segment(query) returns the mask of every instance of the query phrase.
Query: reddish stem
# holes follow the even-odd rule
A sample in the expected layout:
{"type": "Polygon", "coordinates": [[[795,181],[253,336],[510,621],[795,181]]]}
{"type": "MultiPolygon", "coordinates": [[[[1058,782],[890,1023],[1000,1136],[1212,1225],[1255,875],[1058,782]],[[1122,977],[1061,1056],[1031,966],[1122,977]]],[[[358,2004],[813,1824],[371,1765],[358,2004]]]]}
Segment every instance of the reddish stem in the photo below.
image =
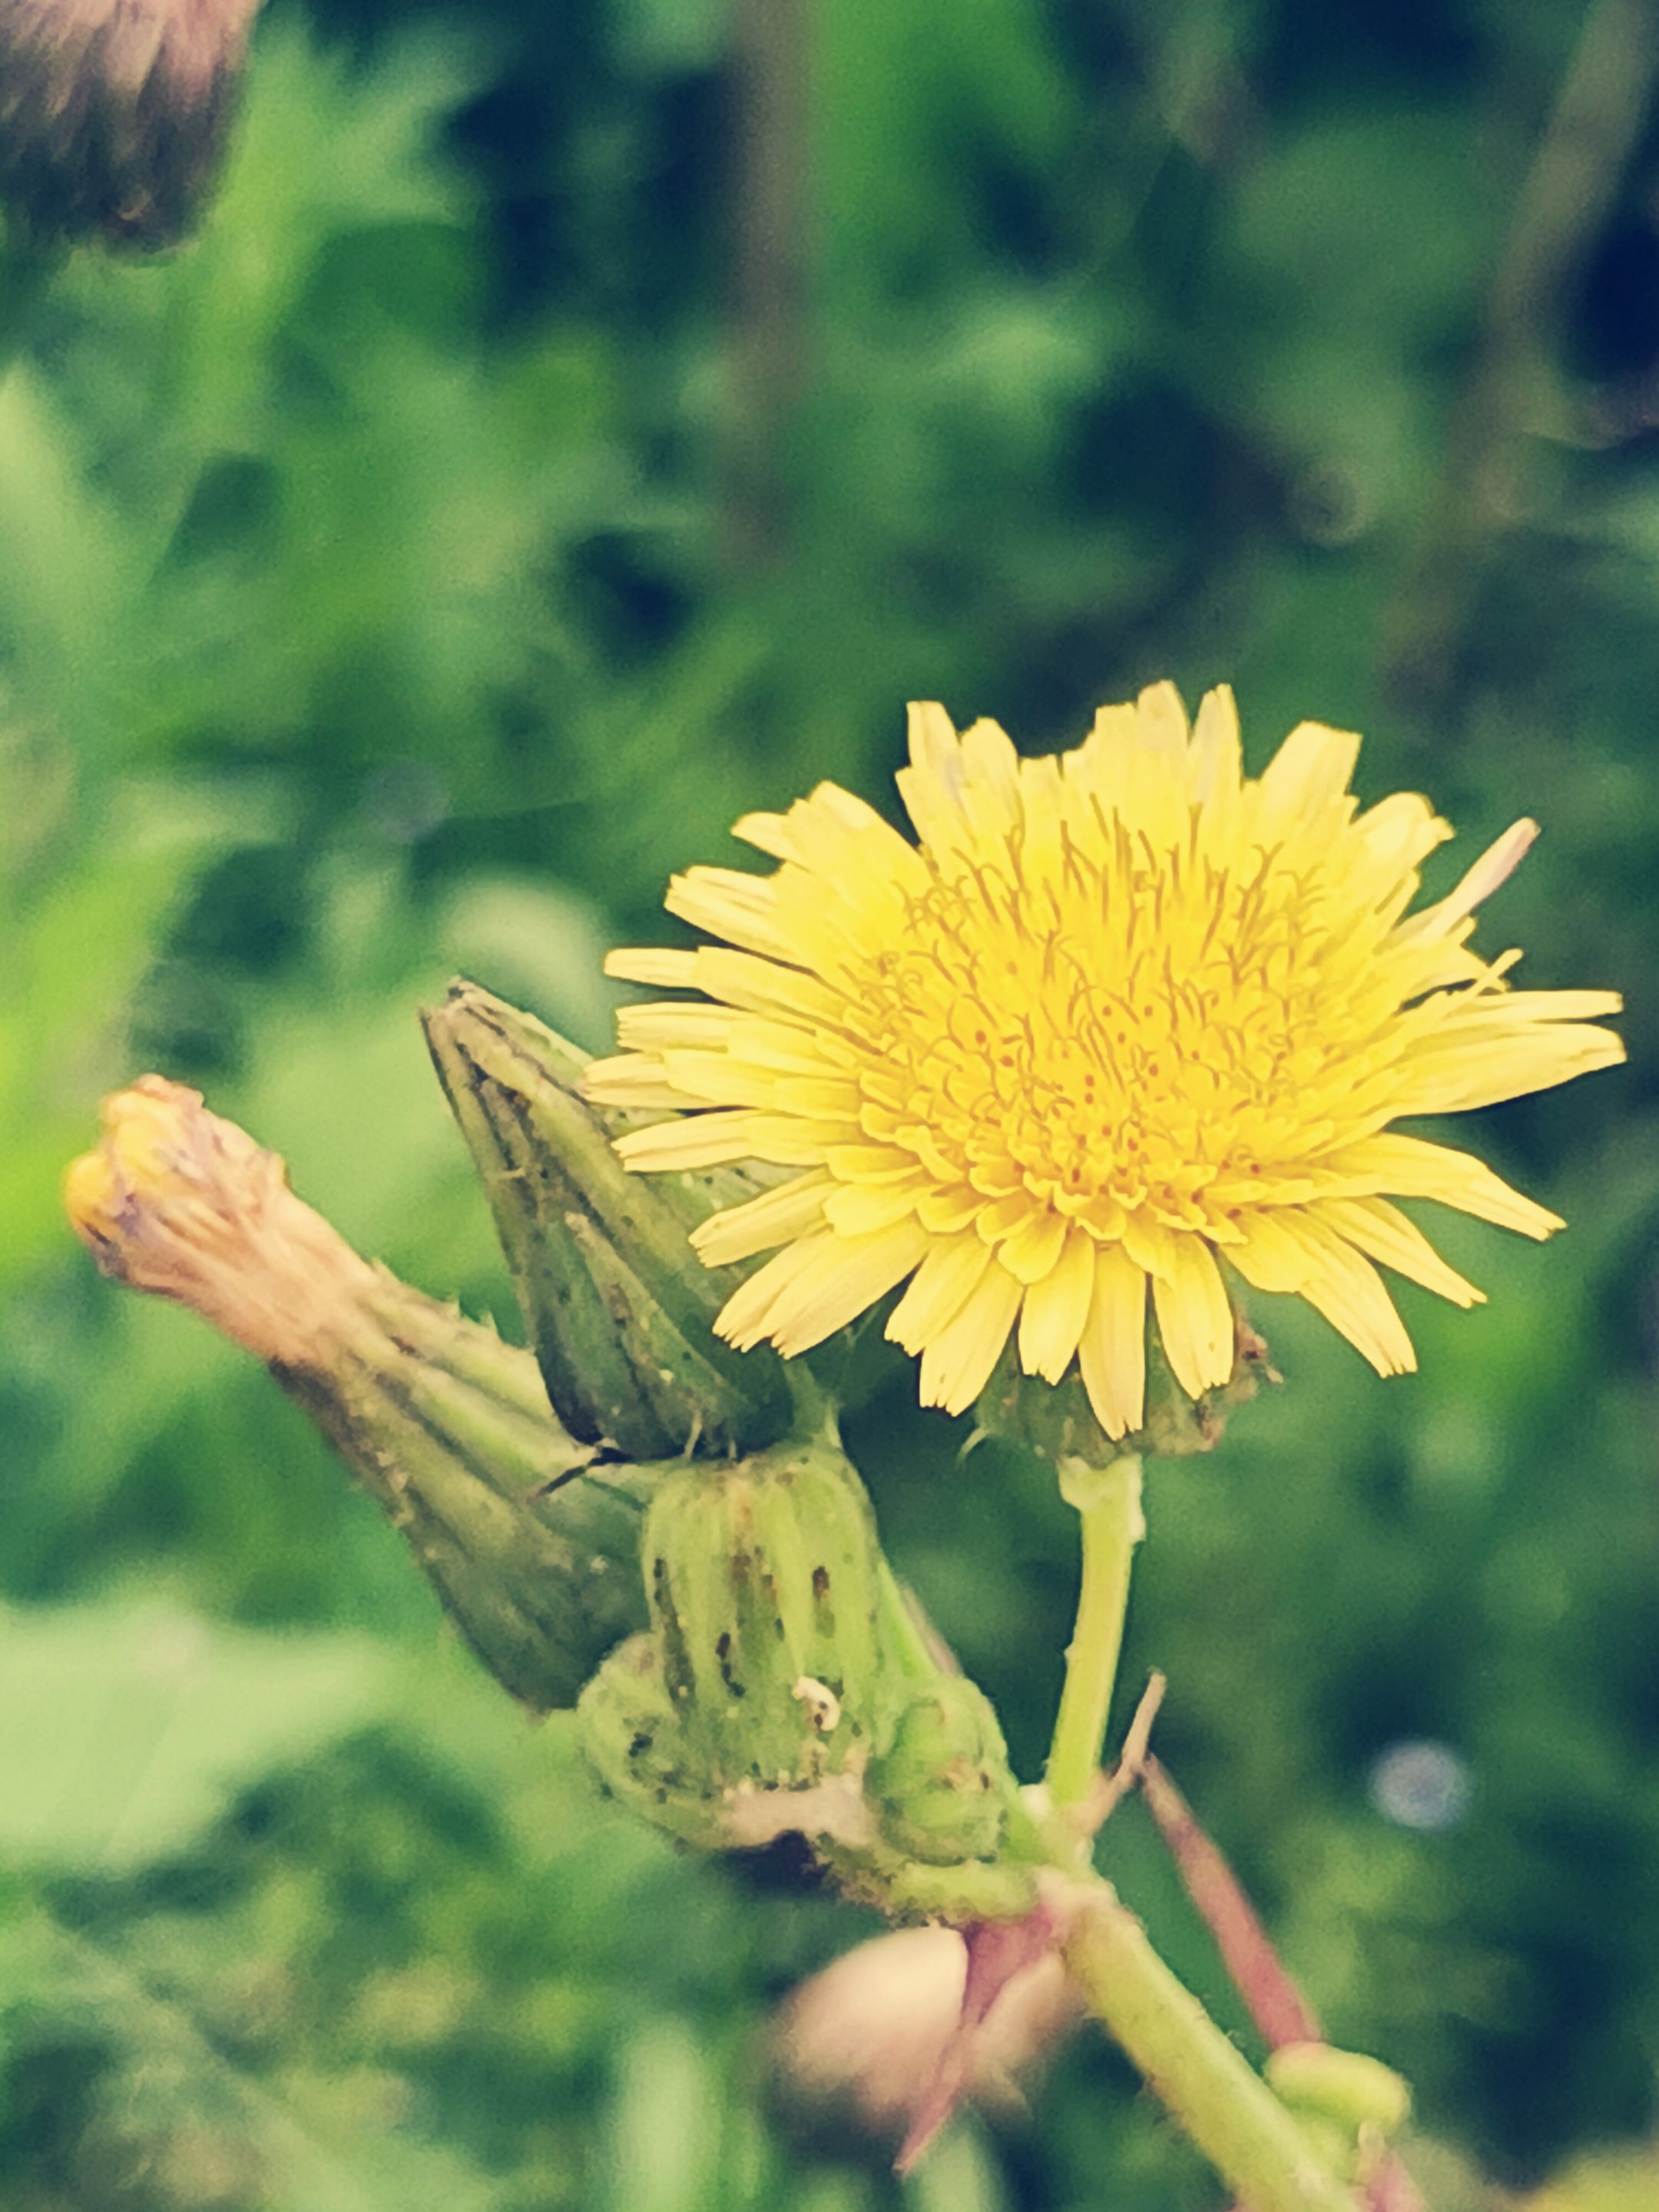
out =
{"type": "Polygon", "coordinates": [[[1154,1755],[1147,1754],[1139,1766],[1142,1792],[1179,1870],[1189,1896],[1214,1936],[1229,1973],[1257,2029],[1270,2047],[1322,2039],[1318,2020],[1286,1971],[1223,1854],[1199,1826],[1188,1804],[1154,1755]]]}
{"type": "MultiPolygon", "coordinates": [[[[1192,1900],[1216,1941],[1224,1965],[1259,2033],[1271,2047],[1322,2039],[1316,2017],[1287,1972],[1224,1856],[1199,1825],[1184,1799],[1155,1757],[1147,1752],[1137,1761],[1140,1787],[1192,1900]]],[[[1367,2212],[1426,2212],[1420,2197],[1398,2155],[1389,2150],[1362,2185],[1367,2212]]]]}

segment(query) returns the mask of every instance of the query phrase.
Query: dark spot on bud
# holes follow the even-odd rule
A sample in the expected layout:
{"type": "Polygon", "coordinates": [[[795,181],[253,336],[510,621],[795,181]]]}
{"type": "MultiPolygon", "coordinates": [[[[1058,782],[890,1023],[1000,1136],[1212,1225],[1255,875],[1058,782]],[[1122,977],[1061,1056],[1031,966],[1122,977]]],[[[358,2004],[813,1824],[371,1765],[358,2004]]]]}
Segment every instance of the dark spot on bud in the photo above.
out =
{"type": "Polygon", "coordinates": [[[716,1640],[715,1651],[720,1678],[728,1692],[736,1698],[745,1695],[744,1686],[736,1677],[731,1667],[732,1638],[729,1632],[723,1631],[716,1640]]]}

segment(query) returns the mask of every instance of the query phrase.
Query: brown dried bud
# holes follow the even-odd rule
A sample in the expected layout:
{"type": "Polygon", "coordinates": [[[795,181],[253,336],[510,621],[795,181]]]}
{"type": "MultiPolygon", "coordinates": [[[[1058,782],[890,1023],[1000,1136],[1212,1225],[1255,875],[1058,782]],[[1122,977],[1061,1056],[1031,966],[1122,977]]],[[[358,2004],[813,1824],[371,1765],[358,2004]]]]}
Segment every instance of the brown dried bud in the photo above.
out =
{"type": "Polygon", "coordinates": [[[360,1338],[377,1275],[328,1223],[293,1194],[283,1162],[231,1122],[205,1111],[200,1093],[149,1073],[103,1103],[103,1144],[70,1165],[64,1192],[71,1224],[112,1279],[186,1305],[267,1364],[298,1369],[325,1364],[333,1344],[360,1338]]]}
{"type": "Polygon", "coordinates": [[[283,1160],[204,1106],[199,1092],[149,1074],[105,1102],[103,1142],[68,1170],[64,1194],[71,1224],[112,1279],[189,1307],[260,1359],[342,1455],[404,1536],[456,1626],[502,1686],[537,1712],[571,1706],[607,1652],[646,1619],[638,1566],[643,1480],[631,1466],[599,1465],[550,1412],[533,1357],[364,1260],[289,1188],[283,1160]]]}
{"type": "Polygon", "coordinates": [[[15,223],[31,244],[73,243],[93,237],[149,250],[173,245],[189,230],[217,168],[245,57],[248,27],[260,0],[0,0],[0,190],[15,223]]]}

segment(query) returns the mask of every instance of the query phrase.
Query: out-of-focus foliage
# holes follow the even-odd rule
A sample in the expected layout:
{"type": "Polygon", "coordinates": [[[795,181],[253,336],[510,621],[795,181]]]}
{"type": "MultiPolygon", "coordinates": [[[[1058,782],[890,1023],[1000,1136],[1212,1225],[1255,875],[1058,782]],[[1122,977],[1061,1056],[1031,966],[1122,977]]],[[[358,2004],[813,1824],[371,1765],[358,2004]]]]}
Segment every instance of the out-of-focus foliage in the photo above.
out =
{"type": "MultiPolygon", "coordinates": [[[[1659,1486],[1655,1483],[1655,1075],[1659,276],[1651,10],[1632,0],[1443,8],[818,0],[785,150],[799,200],[767,197],[744,15],[694,0],[409,9],[276,0],[261,23],[223,190],[196,244],[147,264],[78,256],[34,292],[9,283],[0,425],[0,2197],[9,2212],[605,2208],[1200,2206],[1217,2200],[1111,2051],[1085,2038],[1060,2059],[1027,2130],[963,2128],[902,2189],[854,2144],[777,2132],[749,2056],[769,2000],[861,1929],[831,1907],[672,1856],[590,1796],[556,1723],[534,1734],[470,1670],[386,1532],[269,1383],[186,1320],[102,1286],[58,1226],[54,1184],[106,1086],[157,1064],[288,1155],[302,1193],[407,1275],[512,1325],[507,1279],[422,1055],[412,1009],[460,967],[592,1045],[607,1031],[599,948],[648,930],[672,868],[731,859],[729,821],[830,776],[887,805],[908,696],[997,715],[1033,750],[1074,740],[1094,704],[1158,677],[1237,685],[1253,765],[1303,716],[1364,728],[1363,792],[1425,787],[1461,831],[1431,890],[1522,811],[1547,834],[1481,930],[1528,948],[1523,981],[1623,988],[1632,1068],[1486,1117],[1470,1141],[1571,1224],[1543,1249],[1457,1221],[1435,1231],[1492,1303],[1469,1316],[1404,1294],[1423,1373],[1385,1384],[1297,1311],[1257,1310],[1289,1381],[1208,1459],[1154,1467],[1126,1679],[1167,1668],[1164,1755],[1250,1885],[1331,2033],[1411,2075],[1443,2207],[1652,2125],[1659,1996],[1659,1486]],[[800,306],[739,281],[769,247],[805,270],[800,306]],[[1570,83],[1585,164],[1562,181],[1545,152],[1570,83]]],[[[1075,1587],[1074,1528],[1040,1470],[914,1409],[914,1379],[893,1360],[848,1428],[901,1567],[1003,1711],[1023,1773],[1041,1763],[1075,1587]]],[[[1206,1999],[1220,1976],[1133,1804],[1102,1839],[1103,1861],[1206,1999]]]]}

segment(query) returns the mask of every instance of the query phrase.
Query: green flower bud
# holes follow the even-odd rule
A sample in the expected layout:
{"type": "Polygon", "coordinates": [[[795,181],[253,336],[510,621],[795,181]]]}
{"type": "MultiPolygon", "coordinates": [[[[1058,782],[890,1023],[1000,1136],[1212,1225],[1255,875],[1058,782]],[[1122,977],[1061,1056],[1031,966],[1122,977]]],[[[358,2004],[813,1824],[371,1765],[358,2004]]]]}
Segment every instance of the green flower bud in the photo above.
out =
{"type": "Polygon", "coordinates": [[[1369,2056],[1340,2051],[1316,2039],[1280,2045],[1268,2054],[1264,2069],[1267,2081],[1294,2115],[1306,2140],[1328,2167],[1359,2185],[1382,2180],[1389,2168],[1388,2140],[1407,2120],[1411,2102],[1409,2087],[1398,2074],[1369,2056]]]}
{"type": "Polygon", "coordinates": [[[591,1455],[552,1417],[532,1358],[366,1261],[289,1188],[282,1160],[205,1108],[198,1092],[149,1075],[105,1102],[103,1144],[70,1168],[64,1194],[72,1224],[112,1278],[189,1307],[263,1361],[331,1441],[403,1534],[458,1628],[503,1686],[536,1711],[570,1706],[605,1654],[646,1618],[637,1572],[642,1476],[632,1467],[586,1468],[591,1455]]]}
{"type": "Polygon", "coordinates": [[[1300,2114],[1335,2122],[1352,2136],[1364,2128],[1391,2136],[1404,2124],[1410,2110],[1410,2089],[1404,2079],[1379,2061],[1364,2054],[1344,2051],[1319,2041],[1304,2041],[1279,2046],[1269,2054],[1264,2069],[1268,2082],[1283,2100],[1300,2114]]]}
{"type": "Polygon", "coordinates": [[[702,1849],[751,1848],[799,1833],[847,1893],[901,1917],[1014,1917],[1030,1908],[1033,1872],[996,1856],[1012,1833],[1030,1841],[991,1708],[969,1682],[940,1671],[878,1547],[866,1495],[831,1437],[724,1465],[688,1466],[665,1473],[648,1508],[642,1550],[653,1629],[613,1653],[580,1700],[580,1741],[599,1777],[620,1801],[680,1839],[702,1849]]]}
{"type": "Polygon", "coordinates": [[[647,1514],[641,1550],[653,1632],[616,1651],[580,1700],[581,1743],[599,1777],[620,1801],[683,1840],[709,1850],[761,1846],[790,1832],[873,1849],[876,1825],[863,1797],[862,1771],[904,1689],[912,1648],[886,1633],[885,1620],[896,1595],[877,1549],[871,1509],[854,1471],[828,1438],[727,1464],[686,1465],[661,1474],[647,1514]]]}
{"type": "Polygon", "coordinates": [[[768,1788],[815,1779],[869,1752],[899,1688],[884,1630],[884,1575],[867,1498],[850,1467],[832,1443],[821,1439],[718,1468],[691,1466],[668,1474],[653,1494],[641,1545],[649,1603],[661,1642],[666,1686],[713,1771],[727,1785],[746,1780],[768,1788]]]}
{"type": "Polygon", "coordinates": [[[638,1118],[594,1109],[576,1094],[586,1057],[542,1024],[473,986],[458,982],[443,1008],[424,1018],[428,1042],[441,1081],[483,1177],[531,1340],[555,1409],[579,1438],[607,1441],[636,1461],[757,1449],[782,1435],[793,1419],[793,1395],[781,1362],[773,1352],[740,1354],[713,1334],[711,1322],[739,1279],[736,1270],[705,1270],[688,1245],[689,1229],[734,1197],[732,1173],[643,1179],[628,1173],[611,1150],[611,1137],[638,1118]]]}
{"type": "Polygon", "coordinates": [[[1002,1845],[1018,1797],[994,1710],[977,1686],[961,1675],[942,1675],[909,1703],[900,1716],[890,1744],[866,1771],[866,1792],[876,1808],[884,1839],[902,1854],[934,1866],[993,1857],[1002,1845]]]}

